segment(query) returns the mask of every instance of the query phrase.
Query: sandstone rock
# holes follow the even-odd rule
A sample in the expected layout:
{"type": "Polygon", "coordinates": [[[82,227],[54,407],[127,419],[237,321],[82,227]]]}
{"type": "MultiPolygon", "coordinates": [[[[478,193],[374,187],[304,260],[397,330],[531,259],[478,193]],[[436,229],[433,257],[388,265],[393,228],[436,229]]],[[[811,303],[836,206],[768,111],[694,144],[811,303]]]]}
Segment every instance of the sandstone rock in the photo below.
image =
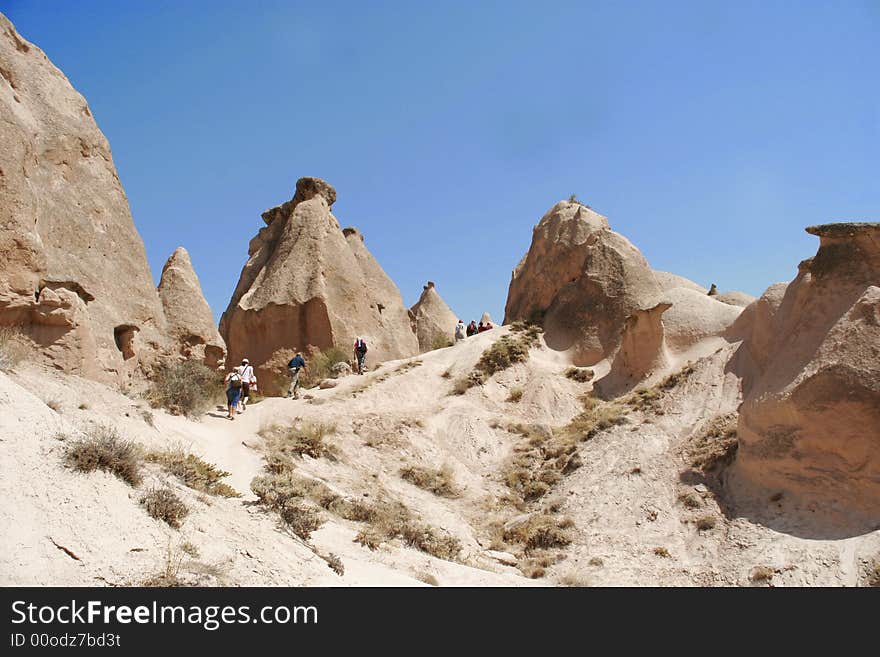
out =
{"type": "Polygon", "coordinates": [[[337,378],[350,375],[352,374],[352,368],[349,363],[343,362],[339,362],[334,365],[331,369],[332,374],[334,378],[337,378]]]}
{"type": "Polygon", "coordinates": [[[672,305],[663,315],[663,321],[666,343],[669,348],[677,352],[685,351],[699,342],[713,336],[721,336],[736,320],[743,310],[742,307],[718,302],[716,297],[687,288],[680,287],[661,294],[661,300],[672,305]]]}
{"type": "Polygon", "coordinates": [[[318,387],[321,389],[328,389],[336,387],[340,382],[336,379],[330,378],[328,379],[324,379],[319,382],[318,387]]]}
{"type": "Polygon", "coordinates": [[[59,369],[109,381],[151,362],[163,346],[165,321],[146,258],[143,243],[134,226],[127,201],[116,172],[107,141],[98,128],[86,102],[39,48],[23,39],[8,20],[0,14],[0,144],[0,251],[4,256],[0,268],[0,325],[18,325],[33,344],[37,357],[59,369]]]}
{"type": "Polygon", "coordinates": [[[880,506],[880,300],[880,223],[843,223],[808,227],[807,232],[821,237],[817,256],[801,263],[797,277],[787,286],[774,286],[747,309],[748,315],[738,328],[748,331],[741,349],[747,350],[754,370],[744,383],[746,395],[740,410],[738,429],[739,447],[732,477],[740,494],[750,487],[786,491],[786,497],[811,506],[816,513],[835,516],[840,527],[855,532],[876,528],[880,506]]]}
{"type": "Polygon", "coordinates": [[[505,313],[505,324],[519,319],[532,320],[543,318],[544,338],[550,348],[562,351],[570,350],[573,362],[579,365],[591,365],[614,354],[619,346],[623,325],[635,311],[650,308],[657,304],[661,289],[642,254],[624,237],[610,230],[606,218],[577,203],[559,202],[547,213],[535,228],[529,252],[513,272],[505,313]]]}
{"type": "Polygon", "coordinates": [[[305,352],[310,346],[323,350],[335,345],[349,352],[357,335],[363,337],[369,345],[368,361],[372,363],[415,355],[419,350],[399,291],[366,249],[362,235],[355,229],[343,230],[329,209],[337,194],[328,183],[314,178],[300,178],[293,199],[262,214],[266,224],[250,242],[248,259],[231,300],[221,320],[220,331],[226,342],[231,362],[248,355],[266,392],[275,395],[281,390],[273,381],[286,374],[286,365],[297,349],[305,352]]]}
{"type": "Polygon", "coordinates": [[[209,367],[216,368],[222,363],[225,355],[225,345],[215,324],[212,312],[203,294],[199,280],[193,268],[188,252],[180,246],[169,258],[163,269],[158,290],[167,322],[169,335],[179,350],[180,354],[186,358],[199,360],[209,367]]]}
{"type": "Polygon", "coordinates": [[[439,338],[445,338],[451,344],[454,340],[454,333],[458,318],[440,296],[433,282],[429,281],[424,287],[419,300],[410,308],[409,313],[413,329],[416,334],[421,352],[425,352],[434,349],[439,338]]]}
{"type": "Polygon", "coordinates": [[[715,295],[714,300],[731,305],[742,307],[746,307],[756,300],[755,296],[739,291],[730,291],[721,294],[715,295]]]}
{"type": "Polygon", "coordinates": [[[484,554],[488,557],[504,565],[511,566],[516,566],[518,562],[516,556],[507,552],[492,550],[485,550],[484,554]]]}
{"type": "Polygon", "coordinates": [[[615,396],[631,389],[650,374],[667,366],[669,362],[668,352],[664,335],[664,326],[661,316],[673,306],[669,303],[660,303],[649,309],[634,311],[626,321],[622,332],[621,345],[614,358],[609,373],[596,383],[597,390],[604,396],[615,396]]]}
{"type": "Polygon", "coordinates": [[[708,290],[696,283],[684,277],[672,273],[655,270],[654,273],[655,279],[660,286],[662,291],[666,292],[678,287],[682,287],[694,290],[706,294],[708,290]]]}

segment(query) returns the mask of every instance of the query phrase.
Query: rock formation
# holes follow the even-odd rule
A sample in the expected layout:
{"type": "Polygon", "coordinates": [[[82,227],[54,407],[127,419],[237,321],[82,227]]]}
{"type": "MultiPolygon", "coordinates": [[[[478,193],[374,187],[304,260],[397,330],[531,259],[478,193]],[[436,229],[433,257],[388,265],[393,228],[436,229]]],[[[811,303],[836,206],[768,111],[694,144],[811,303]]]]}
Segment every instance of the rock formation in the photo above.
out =
{"type": "Polygon", "coordinates": [[[441,339],[445,339],[449,343],[454,342],[454,331],[459,318],[455,315],[438,293],[433,281],[428,281],[418,301],[410,308],[409,313],[413,329],[416,334],[421,352],[425,352],[435,348],[441,339]]]}
{"type": "Polygon", "coordinates": [[[310,347],[321,349],[337,346],[349,352],[356,336],[363,336],[369,345],[368,363],[414,355],[419,350],[399,291],[366,249],[362,235],[354,228],[342,229],[330,209],[336,198],[336,191],[327,182],[314,178],[300,178],[293,199],[262,214],[265,225],[250,242],[249,256],[231,300],[221,320],[220,331],[226,342],[231,362],[247,356],[253,364],[265,391],[276,394],[280,388],[279,377],[286,375],[286,363],[297,349],[305,352],[310,347]]]}
{"type": "Polygon", "coordinates": [[[39,48],[23,39],[8,20],[0,14],[0,144],[0,250],[4,255],[0,268],[0,325],[17,325],[33,345],[36,356],[62,370],[108,380],[148,363],[163,346],[165,323],[141,239],[136,230],[106,140],[95,123],[87,103],[39,48]]]}
{"type": "Polygon", "coordinates": [[[513,272],[505,312],[505,324],[519,319],[543,321],[547,345],[556,350],[571,350],[572,360],[576,365],[591,365],[614,354],[619,346],[624,323],[636,311],[654,307],[659,301],[661,289],[642,254],[624,237],[610,230],[607,219],[580,203],[563,201],[556,204],[536,226],[529,251],[513,272]]]}
{"type": "Polygon", "coordinates": [[[188,252],[180,246],[170,257],[163,268],[158,291],[167,321],[169,335],[183,357],[202,361],[207,367],[215,368],[223,362],[226,349],[215,323],[210,307],[204,297],[199,280],[193,268],[188,252]]]}
{"type": "Polygon", "coordinates": [[[604,397],[613,397],[630,390],[654,372],[663,370],[669,363],[669,356],[664,333],[663,314],[672,307],[672,303],[662,302],[649,309],[634,311],[625,322],[621,335],[621,345],[612,362],[610,372],[595,385],[598,393],[604,397]]]}
{"type": "Polygon", "coordinates": [[[781,492],[806,506],[813,515],[829,515],[853,531],[875,529],[880,520],[880,223],[841,223],[807,227],[808,232],[821,238],[816,256],[801,263],[797,277],[790,284],[773,286],[743,314],[735,329],[746,333],[739,361],[748,365],[744,382],[745,399],[741,407],[738,426],[739,448],[731,480],[741,496],[750,490],[781,492]]]}

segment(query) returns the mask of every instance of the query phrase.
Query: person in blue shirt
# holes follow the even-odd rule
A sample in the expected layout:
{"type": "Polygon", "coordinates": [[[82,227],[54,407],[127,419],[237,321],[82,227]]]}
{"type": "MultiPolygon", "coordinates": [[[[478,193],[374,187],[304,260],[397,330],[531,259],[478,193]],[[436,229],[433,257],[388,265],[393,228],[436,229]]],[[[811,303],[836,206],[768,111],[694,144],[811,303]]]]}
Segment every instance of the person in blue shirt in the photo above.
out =
{"type": "Polygon", "coordinates": [[[294,358],[289,362],[288,367],[292,377],[291,383],[287,394],[287,398],[299,399],[299,386],[300,388],[299,377],[300,369],[304,368],[307,369],[306,363],[301,353],[297,352],[294,358]]]}

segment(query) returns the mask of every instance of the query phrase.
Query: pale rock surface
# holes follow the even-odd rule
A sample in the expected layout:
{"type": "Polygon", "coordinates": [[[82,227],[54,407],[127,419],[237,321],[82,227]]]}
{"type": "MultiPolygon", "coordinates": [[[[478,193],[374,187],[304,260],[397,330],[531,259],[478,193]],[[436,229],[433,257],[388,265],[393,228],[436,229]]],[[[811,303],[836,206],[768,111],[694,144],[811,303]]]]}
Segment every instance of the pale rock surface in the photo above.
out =
{"type": "Polygon", "coordinates": [[[163,347],[165,321],[146,258],[144,246],[132,220],[129,206],[115,169],[107,140],[98,128],[86,102],[39,48],[22,38],[5,16],[0,15],[0,141],[0,250],[4,255],[0,268],[0,325],[19,325],[41,360],[59,369],[111,382],[150,364],[163,347]]]}
{"type": "Polygon", "coordinates": [[[205,298],[198,278],[194,270],[189,254],[185,248],[179,247],[170,257],[163,268],[158,290],[167,322],[169,335],[183,358],[199,360],[209,367],[215,368],[222,364],[225,354],[225,344],[217,328],[210,308],[205,298]]]}
{"type": "Polygon", "coordinates": [[[445,337],[451,344],[454,340],[455,327],[458,322],[458,318],[438,293],[433,281],[428,281],[418,301],[410,308],[409,313],[413,328],[418,340],[420,352],[432,351],[437,336],[445,337]]]}
{"type": "Polygon", "coordinates": [[[366,249],[362,235],[355,229],[342,230],[329,208],[336,198],[335,190],[326,182],[315,178],[300,178],[291,201],[262,213],[266,224],[250,242],[249,255],[232,298],[220,322],[220,331],[226,342],[232,363],[247,354],[266,393],[277,394],[281,389],[280,378],[286,375],[286,365],[297,349],[305,352],[310,346],[322,350],[335,346],[350,351],[356,336],[364,337],[369,347],[368,358],[371,364],[418,353],[418,345],[399,291],[366,249]]]}
{"type": "Polygon", "coordinates": [[[704,287],[686,278],[673,273],[656,270],[654,272],[655,279],[665,293],[666,292],[675,288],[682,287],[694,290],[705,294],[709,291],[704,287]]]}
{"type": "Polygon", "coordinates": [[[607,219],[579,203],[559,202],[546,214],[535,228],[529,251],[513,272],[505,312],[505,324],[518,320],[542,319],[547,343],[553,350],[570,351],[573,362],[578,365],[592,365],[613,355],[619,347],[623,325],[633,312],[654,307],[659,300],[661,289],[644,257],[625,237],[608,229],[607,219]]]}
{"type": "Polygon", "coordinates": [[[744,328],[749,331],[741,350],[746,351],[751,370],[746,372],[744,384],[746,396],[740,410],[738,432],[740,446],[734,467],[733,486],[741,497],[761,491],[781,492],[801,504],[804,512],[814,518],[824,517],[824,531],[838,531],[845,534],[876,528],[880,518],[880,304],[880,223],[841,223],[807,227],[808,232],[821,238],[816,256],[801,263],[797,277],[788,286],[774,285],[750,309],[744,328]]]}

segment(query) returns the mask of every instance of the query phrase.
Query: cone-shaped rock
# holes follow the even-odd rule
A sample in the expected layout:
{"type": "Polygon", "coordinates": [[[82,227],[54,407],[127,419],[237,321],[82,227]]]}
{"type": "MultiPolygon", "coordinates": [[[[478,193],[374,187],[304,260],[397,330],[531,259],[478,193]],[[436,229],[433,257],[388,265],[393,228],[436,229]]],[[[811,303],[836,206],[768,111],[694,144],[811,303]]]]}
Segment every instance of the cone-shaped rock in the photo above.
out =
{"type": "Polygon", "coordinates": [[[386,360],[414,355],[419,350],[399,291],[367,250],[359,232],[348,228],[345,235],[329,208],[337,197],[335,191],[327,182],[314,178],[302,178],[297,182],[296,193],[289,201],[262,214],[265,225],[251,241],[248,259],[230,303],[221,319],[220,331],[226,342],[229,360],[234,363],[246,355],[254,366],[265,391],[276,394],[281,388],[287,362],[296,350],[305,351],[311,347],[324,350],[334,345],[350,352],[356,336],[363,336],[369,347],[367,366],[386,360]]]}
{"type": "Polygon", "coordinates": [[[0,232],[0,325],[17,325],[33,343],[35,356],[61,369],[100,379],[112,379],[116,373],[129,373],[152,359],[164,340],[164,318],[146,258],[144,246],[131,217],[129,206],[115,169],[107,140],[98,128],[86,102],[41,50],[21,37],[7,18],[0,15],[0,232]]]}
{"type": "Polygon", "coordinates": [[[424,352],[437,348],[443,342],[451,344],[454,340],[455,327],[459,319],[444,301],[437,291],[433,281],[429,281],[424,287],[419,300],[411,307],[409,312],[413,327],[418,339],[420,351],[424,352]]]}
{"type": "Polygon", "coordinates": [[[194,270],[188,253],[185,248],[179,247],[169,258],[163,269],[158,290],[162,302],[170,337],[181,355],[188,359],[196,359],[213,368],[221,363],[225,355],[225,345],[215,324],[211,310],[205,298],[198,278],[194,270]]]}

